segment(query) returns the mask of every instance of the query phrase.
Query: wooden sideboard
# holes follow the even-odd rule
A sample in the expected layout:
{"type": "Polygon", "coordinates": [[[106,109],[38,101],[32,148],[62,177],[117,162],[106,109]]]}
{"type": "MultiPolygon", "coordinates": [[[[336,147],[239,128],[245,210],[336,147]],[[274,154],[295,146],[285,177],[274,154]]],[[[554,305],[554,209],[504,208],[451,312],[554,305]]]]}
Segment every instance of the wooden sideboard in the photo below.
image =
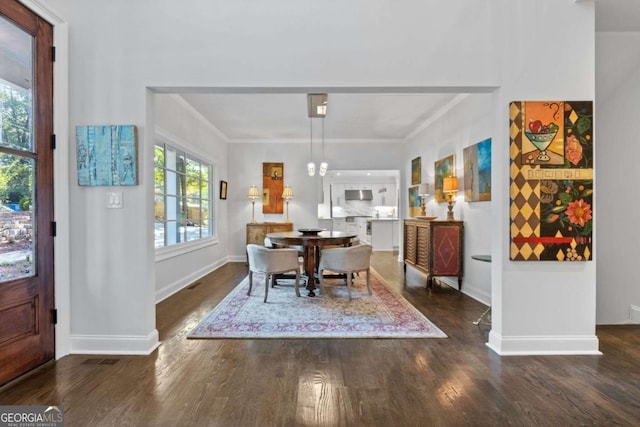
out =
{"type": "Polygon", "coordinates": [[[262,223],[246,223],[246,244],[254,243],[252,244],[264,245],[264,239],[268,233],[277,232],[293,231],[293,223],[264,222],[262,223]]]}
{"type": "Polygon", "coordinates": [[[404,270],[405,274],[407,264],[427,274],[427,287],[431,290],[434,276],[458,276],[459,291],[462,286],[464,249],[463,244],[464,225],[463,221],[410,219],[404,221],[404,254],[404,270]]]}

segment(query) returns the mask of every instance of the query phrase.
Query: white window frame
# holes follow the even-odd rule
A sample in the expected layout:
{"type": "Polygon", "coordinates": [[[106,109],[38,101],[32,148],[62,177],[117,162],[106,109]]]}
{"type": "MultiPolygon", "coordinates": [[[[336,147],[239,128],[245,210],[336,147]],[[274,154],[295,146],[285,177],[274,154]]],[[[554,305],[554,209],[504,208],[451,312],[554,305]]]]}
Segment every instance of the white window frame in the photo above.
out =
{"type": "MultiPolygon", "coordinates": [[[[212,245],[218,244],[217,231],[218,217],[216,195],[214,184],[217,180],[217,163],[207,156],[192,149],[186,148],[186,144],[180,143],[175,138],[167,136],[160,132],[156,128],[156,136],[154,140],[154,154],[156,145],[160,145],[169,146],[173,149],[184,153],[187,157],[209,165],[211,169],[209,177],[209,199],[210,203],[209,210],[209,219],[211,226],[210,231],[211,235],[206,237],[178,243],[166,246],[155,248],[155,237],[154,238],[155,258],[156,262],[171,258],[183,254],[212,245]]],[[[152,160],[153,164],[154,176],[156,168],[154,155],[152,160]]],[[[153,219],[154,235],[155,236],[155,214],[153,219]]],[[[155,178],[154,180],[154,207],[155,205],[155,178]]]]}

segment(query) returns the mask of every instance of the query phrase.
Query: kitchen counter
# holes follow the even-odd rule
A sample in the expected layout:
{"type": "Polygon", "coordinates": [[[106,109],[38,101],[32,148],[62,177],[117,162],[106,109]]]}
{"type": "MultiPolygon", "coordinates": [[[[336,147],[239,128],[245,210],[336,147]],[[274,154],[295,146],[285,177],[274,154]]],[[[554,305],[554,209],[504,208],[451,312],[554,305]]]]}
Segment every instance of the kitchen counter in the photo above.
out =
{"type": "Polygon", "coordinates": [[[399,218],[389,217],[382,217],[378,218],[372,217],[373,218],[369,218],[369,220],[376,221],[397,221],[398,219],[399,218]]]}

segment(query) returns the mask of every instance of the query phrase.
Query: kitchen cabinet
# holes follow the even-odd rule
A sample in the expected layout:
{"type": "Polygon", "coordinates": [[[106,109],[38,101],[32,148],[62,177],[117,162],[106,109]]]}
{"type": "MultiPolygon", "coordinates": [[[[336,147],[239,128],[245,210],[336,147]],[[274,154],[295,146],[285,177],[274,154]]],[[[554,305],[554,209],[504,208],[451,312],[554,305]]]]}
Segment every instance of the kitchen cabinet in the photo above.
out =
{"type": "Polygon", "coordinates": [[[457,276],[459,288],[461,291],[463,272],[463,238],[464,226],[462,221],[437,220],[432,221],[416,220],[404,220],[404,246],[403,250],[404,268],[405,274],[407,264],[427,274],[427,288],[432,289],[433,276],[457,276]]]}
{"type": "Polygon", "coordinates": [[[345,207],[345,184],[331,184],[331,192],[332,202],[334,207],[345,207]]]}
{"type": "Polygon", "coordinates": [[[373,197],[372,206],[397,206],[396,184],[373,184],[372,189],[373,197]]]}
{"type": "Polygon", "coordinates": [[[362,243],[370,244],[370,235],[367,233],[368,229],[368,224],[370,220],[369,218],[357,218],[356,220],[358,237],[362,243]]]}
{"type": "Polygon", "coordinates": [[[333,221],[333,230],[336,231],[347,231],[346,226],[346,220],[343,218],[334,218],[333,221]]]}

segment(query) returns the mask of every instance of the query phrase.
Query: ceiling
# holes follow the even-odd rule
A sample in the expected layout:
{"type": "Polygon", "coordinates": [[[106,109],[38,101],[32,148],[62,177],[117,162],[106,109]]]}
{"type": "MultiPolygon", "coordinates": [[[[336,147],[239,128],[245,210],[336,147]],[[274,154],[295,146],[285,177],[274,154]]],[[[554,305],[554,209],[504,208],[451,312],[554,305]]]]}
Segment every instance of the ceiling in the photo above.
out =
{"type": "Polygon", "coordinates": [[[307,93],[233,94],[182,94],[183,98],[212,123],[231,142],[309,142],[312,131],[314,143],[321,142],[324,123],[324,139],[327,144],[338,141],[358,142],[362,141],[401,142],[439,113],[443,108],[456,102],[459,96],[451,93],[329,93],[326,118],[309,118],[307,110],[307,93]]]}
{"type": "MultiPolygon", "coordinates": [[[[329,144],[336,142],[401,142],[428,125],[430,121],[445,113],[449,108],[461,99],[461,94],[443,93],[395,93],[388,89],[383,93],[358,93],[357,89],[351,88],[349,92],[335,93],[328,91],[328,110],[324,125],[325,142],[329,144]]],[[[211,94],[183,94],[184,99],[212,123],[231,142],[309,142],[310,125],[307,113],[306,93],[277,93],[211,94]]],[[[596,0],[596,31],[640,31],[640,0],[596,0]]],[[[313,119],[313,142],[320,141],[321,135],[322,119],[313,119]]]]}
{"type": "MultiPolygon", "coordinates": [[[[401,142],[423,128],[461,99],[464,95],[452,93],[417,93],[406,90],[398,91],[388,88],[384,91],[367,89],[347,88],[333,91],[328,90],[328,111],[324,124],[324,137],[326,143],[345,141],[401,142]]],[[[267,93],[244,93],[238,94],[220,93],[210,90],[189,93],[181,96],[217,128],[231,142],[252,142],[257,141],[280,142],[308,142],[310,135],[310,120],[307,114],[306,91],[298,88],[279,91],[271,90],[267,93]]],[[[30,87],[30,65],[29,38],[7,21],[0,17],[0,78],[22,88],[30,87]]],[[[640,0],[596,0],[596,31],[640,31],[640,0]]],[[[320,141],[322,134],[322,119],[313,119],[313,141],[320,141]]],[[[316,89],[308,93],[319,93],[316,89]]]]}

